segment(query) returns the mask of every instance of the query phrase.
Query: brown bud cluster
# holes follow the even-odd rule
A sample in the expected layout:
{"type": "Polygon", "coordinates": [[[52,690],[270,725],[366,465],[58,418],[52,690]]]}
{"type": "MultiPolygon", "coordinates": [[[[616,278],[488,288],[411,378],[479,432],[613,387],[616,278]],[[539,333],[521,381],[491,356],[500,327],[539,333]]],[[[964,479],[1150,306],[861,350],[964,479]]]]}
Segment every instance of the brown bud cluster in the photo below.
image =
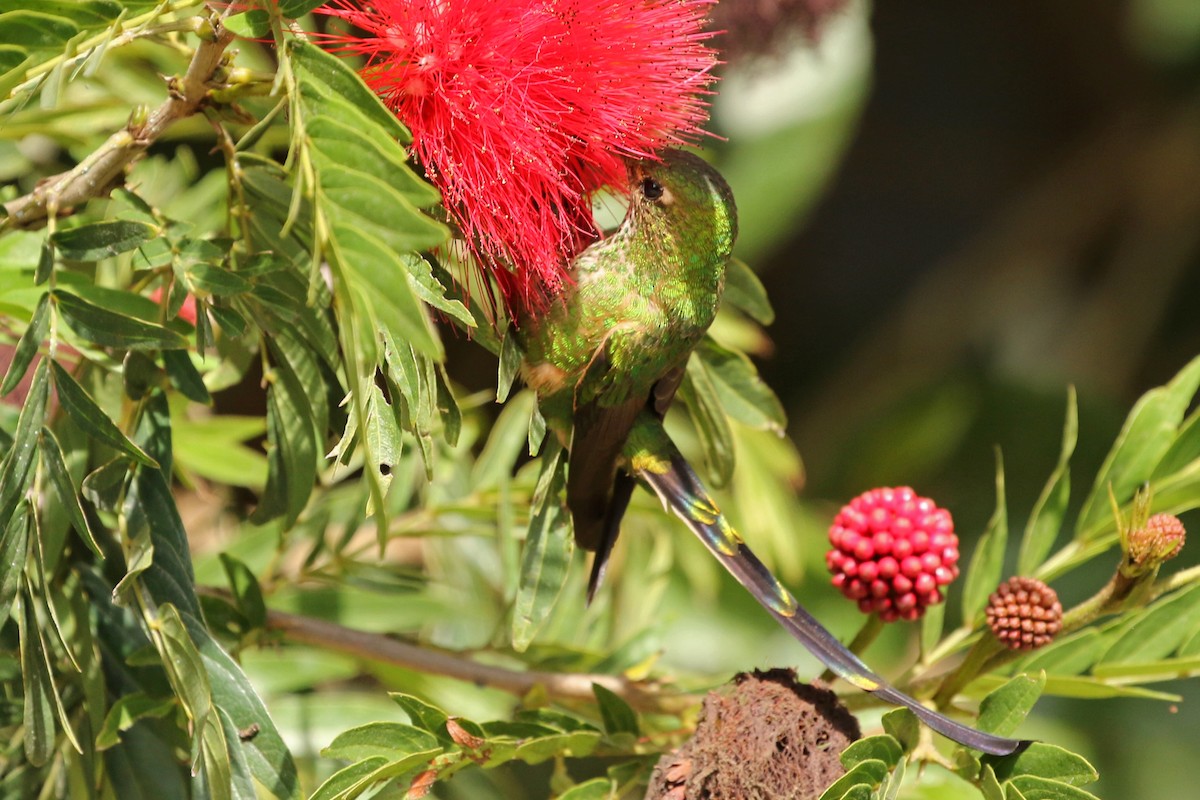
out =
{"type": "Polygon", "coordinates": [[[1126,567],[1122,570],[1130,574],[1140,574],[1151,570],[1179,554],[1184,544],[1186,536],[1185,528],[1179,518],[1171,514],[1161,513],[1150,517],[1143,526],[1129,533],[1126,567]]]}
{"type": "Polygon", "coordinates": [[[990,597],[986,612],[987,623],[996,637],[1010,648],[1026,650],[1041,647],[1051,642],[1061,629],[1063,610],[1054,590],[1041,581],[1033,578],[1014,577],[1001,584],[990,597]]]}

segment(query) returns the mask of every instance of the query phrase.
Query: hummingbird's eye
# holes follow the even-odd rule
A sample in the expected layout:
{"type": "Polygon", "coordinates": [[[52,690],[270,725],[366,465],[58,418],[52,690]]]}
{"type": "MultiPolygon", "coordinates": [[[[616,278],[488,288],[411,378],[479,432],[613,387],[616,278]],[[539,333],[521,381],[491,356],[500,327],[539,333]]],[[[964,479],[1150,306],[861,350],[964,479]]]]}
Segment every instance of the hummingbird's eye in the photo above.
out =
{"type": "Polygon", "coordinates": [[[645,198],[652,201],[659,200],[664,194],[664,188],[659,182],[652,178],[646,176],[641,183],[641,191],[645,198]]]}

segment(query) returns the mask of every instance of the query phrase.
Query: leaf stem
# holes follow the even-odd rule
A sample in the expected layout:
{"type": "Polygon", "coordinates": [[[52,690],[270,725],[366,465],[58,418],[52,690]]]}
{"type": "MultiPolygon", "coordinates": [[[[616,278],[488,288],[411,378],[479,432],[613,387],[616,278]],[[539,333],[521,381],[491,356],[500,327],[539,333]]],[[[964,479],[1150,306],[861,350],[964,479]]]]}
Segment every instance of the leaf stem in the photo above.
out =
{"type": "Polygon", "coordinates": [[[42,181],[33,192],[4,204],[5,217],[0,220],[0,229],[29,227],[41,222],[56,209],[68,209],[103,194],[119,181],[125,168],[159,138],[172,123],[197,112],[208,97],[210,79],[221,64],[224,52],[235,36],[214,19],[215,35],[211,40],[201,41],[183,77],[171,81],[168,99],[142,121],[133,117],[127,126],[114,134],[102,145],[72,169],[42,181]]]}
{"type": "MultiPolygon", "coordinates": [[[[652,684],[607,674],[563,673],[533,670],[525,671],[480,663],[462,655],[404,642],[389,636],[357,630],[336,623],[270,609],[267,613],[266,630],[281,634],[290,642],[307,644],[359,658],[391,664],[426,673],[440,675],[522,696],[539,687],[551,697],[561,700],[594,701],[593,683],[613,692],[639,710],[672,713],[694,706],[697,698],[690,694],[663,692],[652,684]]],[[[228,592],[210,587],[197,587],[198,593],[229,600],[228,592]]]]}

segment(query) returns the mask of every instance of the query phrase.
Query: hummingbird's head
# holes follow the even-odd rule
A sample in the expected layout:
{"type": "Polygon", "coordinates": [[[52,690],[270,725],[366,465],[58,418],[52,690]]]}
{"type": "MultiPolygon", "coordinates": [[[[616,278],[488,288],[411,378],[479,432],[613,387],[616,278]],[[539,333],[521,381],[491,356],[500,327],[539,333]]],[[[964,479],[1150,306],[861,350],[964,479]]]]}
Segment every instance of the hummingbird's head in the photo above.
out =
{"type": "Polygon", "coordinates": [[[643,228],[664,228],[682,233],[696,226],[701,226],[716,234],[718,249],[731,249],[737,234],[737,215],[733,194],[725,180],[712,166],[695,154],[680,150],[665,150],[660,160],[638,160],[630,163],[628,191],[630,196],[629,221],[643,228]]]}

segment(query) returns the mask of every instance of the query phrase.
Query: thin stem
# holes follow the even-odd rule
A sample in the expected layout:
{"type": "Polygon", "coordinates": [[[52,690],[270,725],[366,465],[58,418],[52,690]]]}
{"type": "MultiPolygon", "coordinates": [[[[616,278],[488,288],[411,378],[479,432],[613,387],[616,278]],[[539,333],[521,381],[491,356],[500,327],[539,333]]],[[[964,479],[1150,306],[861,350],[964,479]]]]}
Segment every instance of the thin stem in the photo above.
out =
{"type": "Polygon", "coordinates": [[[934,697],[934,705],[940,708],[948,706],[956,694],[978,676],[991,658],[999,653],[1005,646],[993,636],[986,634],[974,643],[958,667],[946,676],[934,697]]]}
{"type": "MultiPolygon", "coordinates": [[[[641,710],[671,713],[695,706],[697,698],[690,694],[662,692],[650,683],[633,681],[623,677],[603,674],[572,674],[533,670],[524,671],[480,663],[462,655],[407,643],[391,637],[357,630],[336,623],[269,609],[265,629],[284,635],[288,641],[312,645],[359,658],[386,663],[430,674],[440,675],[522,696],[539,687],[551,697],[562,700],[594,701],[593,684],[606,688],[641,710]]],[[[228,593],[210,587],[196,587],[201,594],[228,599],[228,593]]]]}
{"type": "Polygon", "coordinates": [[[1178,572],[1156,585],[1153,590],[1151,599],[1155,599],[1160,596],[1166,593],[1200,581],[1200,565],[1198,565],[1178,572]]]}

